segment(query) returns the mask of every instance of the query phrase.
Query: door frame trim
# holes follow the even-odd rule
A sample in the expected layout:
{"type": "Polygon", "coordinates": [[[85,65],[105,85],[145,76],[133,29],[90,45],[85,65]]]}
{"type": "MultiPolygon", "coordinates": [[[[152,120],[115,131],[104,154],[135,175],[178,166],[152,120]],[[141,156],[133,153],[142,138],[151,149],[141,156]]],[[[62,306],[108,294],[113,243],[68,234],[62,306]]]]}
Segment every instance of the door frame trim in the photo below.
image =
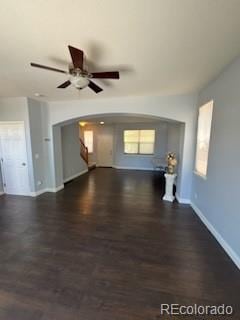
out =
{"type": "MultiPolygon", "coordinates": [[[[29,173],[29,169],[28,152],[27,143],[26,130],[25,121],[23,120],[20,120],[16,121],[0,121],[0,125],[22,124],[24,129],[24,136],[26,152],[26,158],[28,173],[28,183],[29,191],[28,193],[24,193],[21,195],[17,195],[20,196],[31,196],[31,186],[29,173]]],[[[3,192],[0,192],[0,196],[6,194],[7,194],[5,190],[4,183],[4,174],[2,168],[2,163],[0,163],[1,173],[2,180],[3,184],[3,192]]],[[[1,139],[0,137],[0,156],[1,154],[1,139]]],[[[11,193],[10,195],[12,195],[11,193]]]]}

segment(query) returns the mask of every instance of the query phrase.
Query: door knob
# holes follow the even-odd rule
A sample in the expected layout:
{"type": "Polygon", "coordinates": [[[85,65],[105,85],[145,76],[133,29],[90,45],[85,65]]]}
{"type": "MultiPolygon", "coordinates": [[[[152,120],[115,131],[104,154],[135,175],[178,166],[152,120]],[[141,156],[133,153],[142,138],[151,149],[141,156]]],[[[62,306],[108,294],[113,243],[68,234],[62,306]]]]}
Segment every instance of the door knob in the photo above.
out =
{"type": "Polygon", "coordinates": [[[26,162],[25,164],[23,161],[22,166],[26,166],[26,162]]]}

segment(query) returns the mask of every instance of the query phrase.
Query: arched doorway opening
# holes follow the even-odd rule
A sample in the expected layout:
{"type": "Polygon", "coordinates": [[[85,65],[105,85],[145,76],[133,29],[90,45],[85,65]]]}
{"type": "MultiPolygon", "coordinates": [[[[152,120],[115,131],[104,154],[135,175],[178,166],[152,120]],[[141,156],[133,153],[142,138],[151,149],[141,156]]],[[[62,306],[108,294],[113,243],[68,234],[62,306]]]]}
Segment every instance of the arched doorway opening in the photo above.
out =
{"type": "MultiPolygon", "coordinates": [[[[94,148],[93,152],[89,155],[90,161],[98,166],[110,166],[117,169],[140,170],[152,170],[156,169],[153,161],[161,159],[164,163],[166,153],[170,151],[177,153],[178,165],[177,193],[181,192],[182,185],[181,184],[182,176],[185,174],[183,164],[183,152],[185,133],[185,123],[178,121],[155,116],[132,113],[105,113],[91,115],[81,116],[68,120],[64,121],[53,126],[54,161],[55,171],[55,178],[59,188],[65,182],[77,175],[77,172],[73,172],[73,163],[72,159],[73,155],[79,158],[79,146],[76,146],[76,134],[80,128],[80,134],[86,130],[93,132],[94,140],[93,142],[94,148]],[[124,132],[131,130],[136,131],[153,130],[155,135],[154,150],[151,154],[127,154],[124,149],[124,132]],[[102,155],[106,154],[106,145],[104,150],[101,142],[106,135],[111,135],[112,145],[110,148],[112,158],[111,163],[106,161],[106,156],[103,162],[102,155]],[[79,127],[79,122],[84,123],[84,128],[79,127]],[[75,140],[72,140],[72,135],[75,131],[75,140]]],[[[80,169],[84,171],[84,166],[80,169]]]]}

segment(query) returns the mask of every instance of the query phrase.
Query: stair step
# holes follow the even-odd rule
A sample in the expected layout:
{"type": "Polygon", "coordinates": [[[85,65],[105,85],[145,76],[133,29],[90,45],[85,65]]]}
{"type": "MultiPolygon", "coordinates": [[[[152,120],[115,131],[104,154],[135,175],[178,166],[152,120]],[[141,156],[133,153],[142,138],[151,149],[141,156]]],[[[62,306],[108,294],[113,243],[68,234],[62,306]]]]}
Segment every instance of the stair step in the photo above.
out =
{"type": "Polygon", "coordinates": [[[96,163],[89,163],[88,166],[88,170],[92,170],[96,168],[96,163]]]}

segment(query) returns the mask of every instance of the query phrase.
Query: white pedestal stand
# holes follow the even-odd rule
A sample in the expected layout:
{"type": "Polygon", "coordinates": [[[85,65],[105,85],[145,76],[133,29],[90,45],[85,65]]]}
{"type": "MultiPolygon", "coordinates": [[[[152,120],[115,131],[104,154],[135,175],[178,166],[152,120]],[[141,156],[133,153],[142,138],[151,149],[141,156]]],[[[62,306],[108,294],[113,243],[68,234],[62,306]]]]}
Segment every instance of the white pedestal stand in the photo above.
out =
{"type": "Polygon", "coordinates": [[[163,200],[164,200],[168,201],[173,202],[173,201],[175,198],[173,194],[173,187],[174,181],[177,175],[175,174],[166,174],[168,173],[164,174],[166,182],[165,193],[165,194],[163,198],[163,200]]]}

